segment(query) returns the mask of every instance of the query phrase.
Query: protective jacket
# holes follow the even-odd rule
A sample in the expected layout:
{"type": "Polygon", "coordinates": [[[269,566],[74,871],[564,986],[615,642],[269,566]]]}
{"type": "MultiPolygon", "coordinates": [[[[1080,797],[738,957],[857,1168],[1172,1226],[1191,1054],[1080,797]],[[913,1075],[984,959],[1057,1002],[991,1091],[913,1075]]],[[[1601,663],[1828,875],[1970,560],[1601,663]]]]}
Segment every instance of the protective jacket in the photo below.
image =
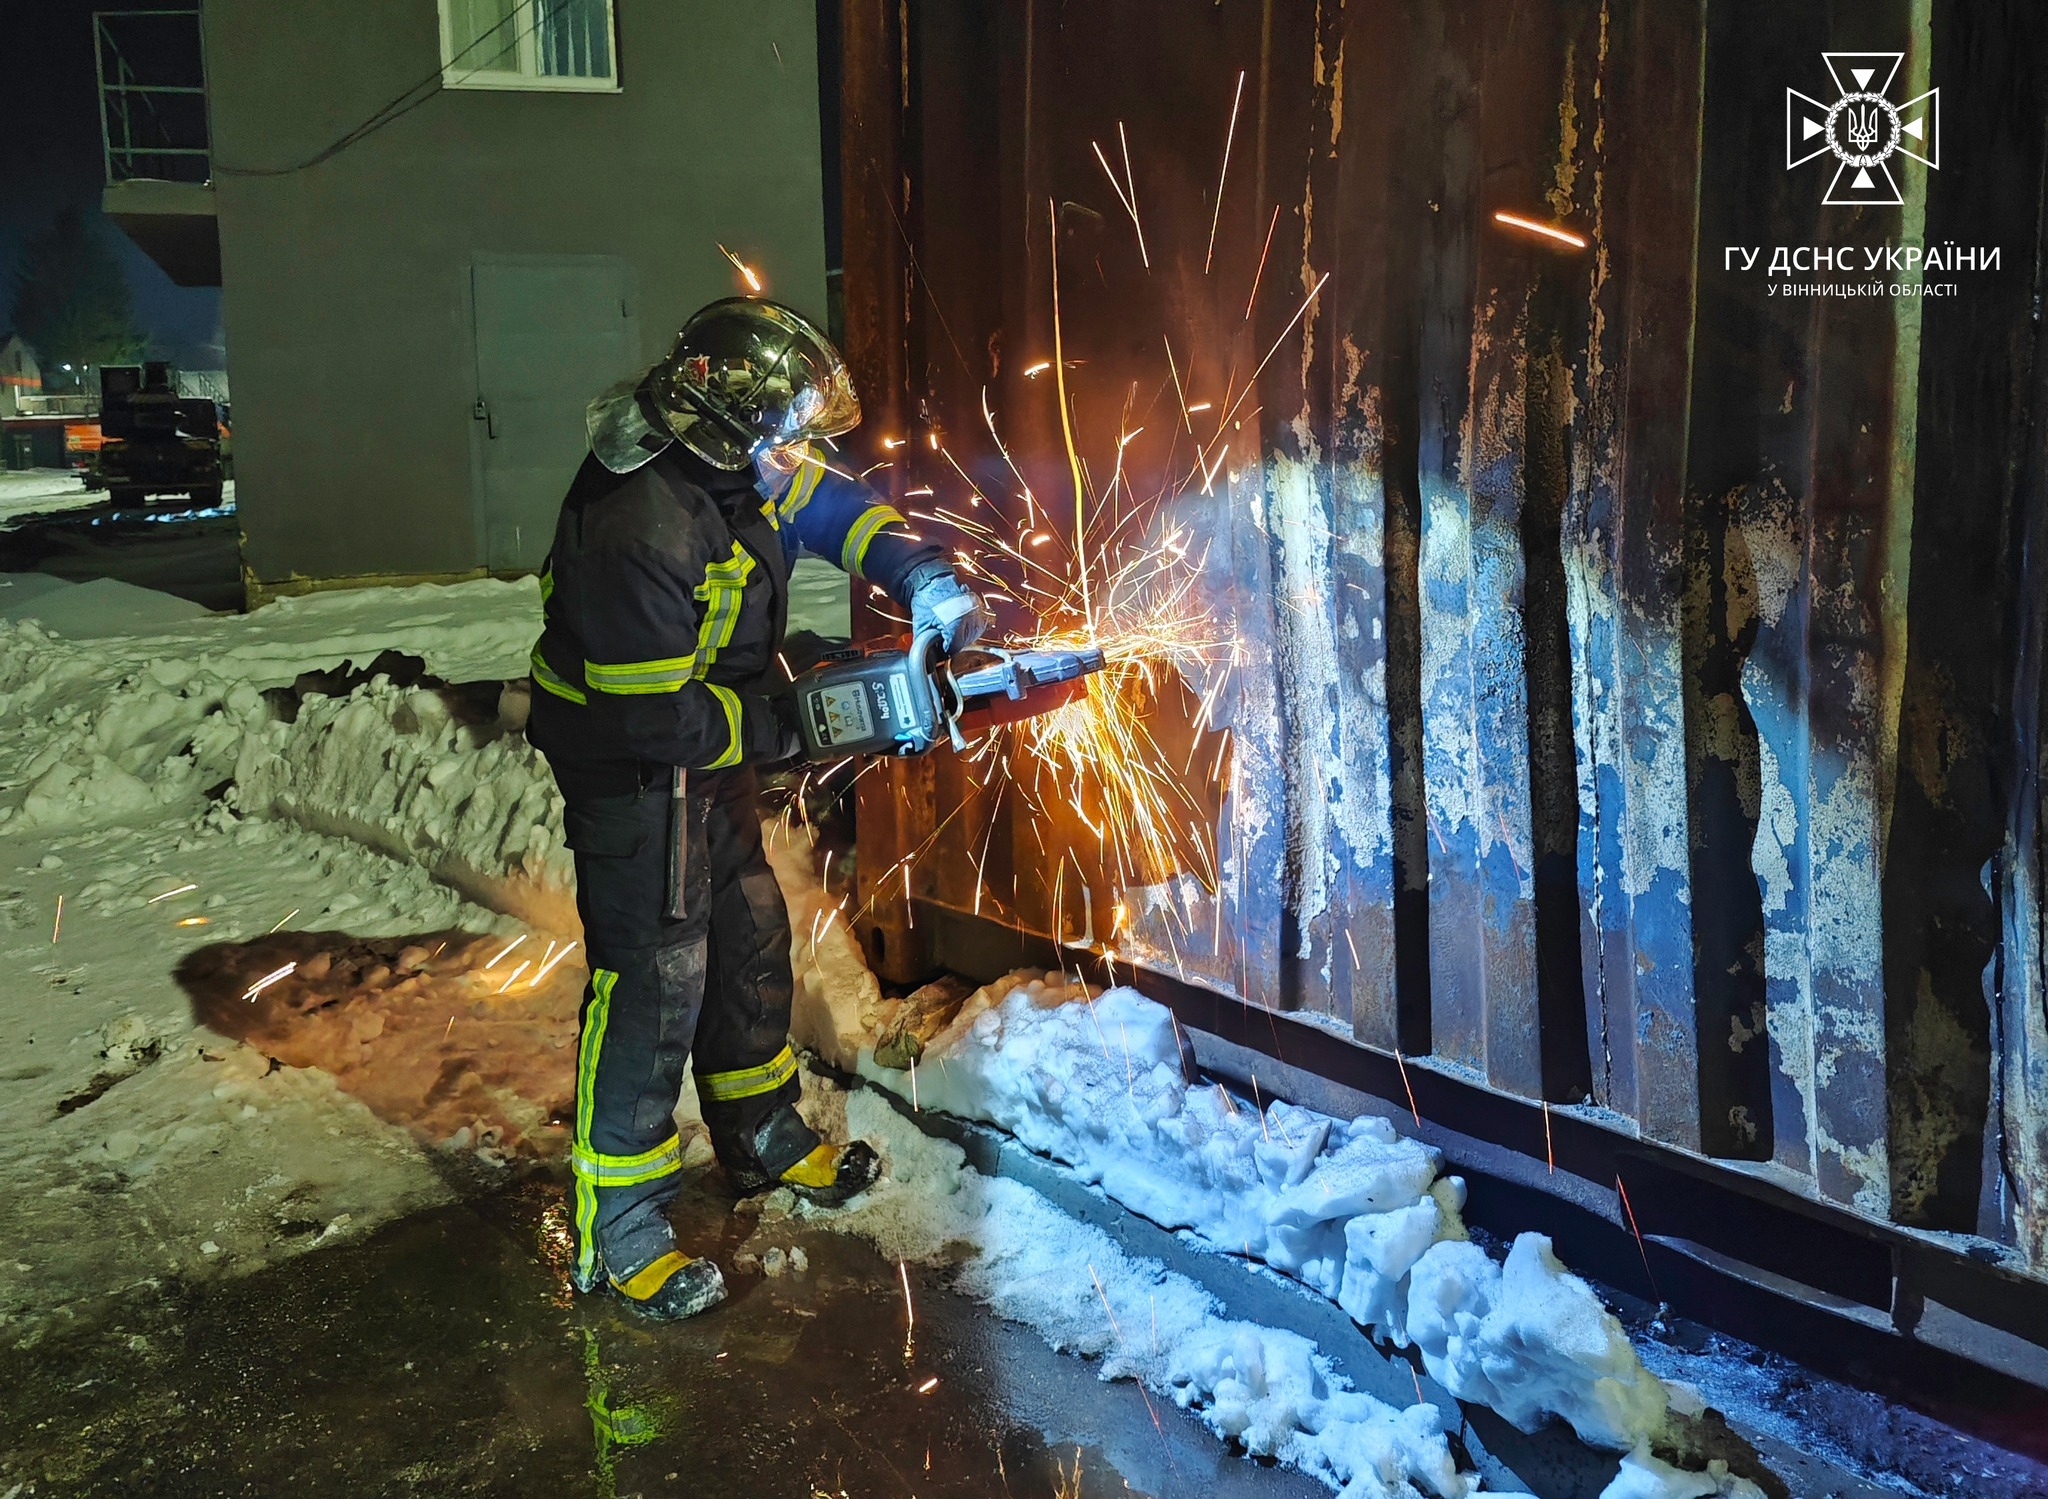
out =
{"type": "Polygon", "coordinates": [[[787,1032],[793,992],[787,910],[762,845],[753,762],[787,742],[764,690],[786,680],[775,659],[787,624],[787,573],[801,550],[817,554],[897,595],[913,573],[941,556],[864,484],[807,461],[765,494],[750,474],[720,471],[673,442],[623,474],[589,456],[565,498],[543,581],[544,631],[531,657],[535,690],[528,737],[547,756],[565,798],[564,833],[576,859],[578,903],[591,975],[580,1016],[571,1161],[576,1285],[589,1290],[607,1276],[621,1285],[676,1251],[665,1207],[679,1189],[682,1150],[673,1115],[688,1059],[714,1150],[741,1191],[773,1183],[820,1144],[793,1106],[801,1090],[787,1032]]]}
{"type": "Polygon", "coordinates": [[[787,679],[776,660],[787,624],[789,569],[802,551],[817,555],[897,596],[908,576],[943,552],[910,532],[902,516],[864,483],[807,459],[770,496],[757,486],[754,474],[719,471],[675,444],[631,472],[620,475],[588,455],[565,500],[542,581],[545,629],[531,656],[536,695],[528,735],[552,763],[566,795],[613,795],[633,791],[646,764],[717,770],[772,755],[782,737],[766,692],[787,679]]]}

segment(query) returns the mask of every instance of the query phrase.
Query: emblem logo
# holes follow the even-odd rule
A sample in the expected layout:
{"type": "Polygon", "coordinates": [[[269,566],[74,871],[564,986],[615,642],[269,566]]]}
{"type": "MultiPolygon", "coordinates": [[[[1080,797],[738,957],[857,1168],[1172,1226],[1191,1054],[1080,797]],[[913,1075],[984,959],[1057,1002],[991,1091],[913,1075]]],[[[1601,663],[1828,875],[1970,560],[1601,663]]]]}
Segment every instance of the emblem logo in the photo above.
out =
{"type": "Polygon", "coordinates": [[[1939,169],[1939,88],[1894,105],[1887,96],[1905,57],[1901,52],[1827,52],[1822,55],[1839,96],[1831,105],[1787,87],[1785,108],[1786,162],[1788,171],[1829,153],[1839,162],[1823,202],[1835,206],[1900,205],[1903,198],[1890,166],[1894,157],[1908,157],[1939,169]]]}

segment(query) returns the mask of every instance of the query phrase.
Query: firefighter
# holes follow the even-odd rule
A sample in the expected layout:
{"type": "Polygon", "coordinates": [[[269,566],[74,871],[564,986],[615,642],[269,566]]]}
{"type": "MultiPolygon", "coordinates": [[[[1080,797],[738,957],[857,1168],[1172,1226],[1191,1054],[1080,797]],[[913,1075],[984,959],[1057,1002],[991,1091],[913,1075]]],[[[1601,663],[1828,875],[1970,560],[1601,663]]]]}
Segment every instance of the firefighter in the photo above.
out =
{"type": "Polygon", "coordinates": [[[867,485],[840,472],[820,440],[851,430],[861,414],[849,373],[830,341],[798,313],[766,300],[734,298],[710,304],[687,321],[666,359],[590,404],[590,451],[566,495],[541,583],[546,627],[532,655],[531,740],[549,761],[563,796],[591,975],[580,1014],[573,1143],[574,1284],[586,1292],[608,1284],[636,1311],[657,1321],[689,1317],[724,1298],[719,1268],[679,1249],[664,1209],[677,1193],[681,1150],[673,1118],[686,1061],[693,1059],[698,1100],[719,1162],[742,1195],[784,1186],[817,1204],[839,1205],[870,1185],[881,1168],[870,1144],[824,1142],[797,1113],[797,1065],[788,1041],[792,980],[788,912],[762,848],[755,771],[802,749],[778,656],[787,623],[789,566],[804,551],[881,587],[953,651],[972,643],[987,623],[981,603],[932,543],[919,539],[867,485]]]}

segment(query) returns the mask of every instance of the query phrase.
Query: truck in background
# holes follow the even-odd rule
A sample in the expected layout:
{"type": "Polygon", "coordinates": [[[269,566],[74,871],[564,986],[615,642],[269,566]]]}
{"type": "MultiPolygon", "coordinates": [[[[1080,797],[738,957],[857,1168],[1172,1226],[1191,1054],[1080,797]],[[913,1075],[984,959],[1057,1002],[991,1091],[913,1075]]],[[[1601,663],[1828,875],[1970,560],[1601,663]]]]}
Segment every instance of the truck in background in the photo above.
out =
{"type": "Polygon", "coordinates": [[[222,411],[212,399],[181,397],[167,361],[152,361],[140,366],[101,367],[100,440],[86,480],[88,488],[105,489],[116,503],[135,503],[157,494],[185,494],[201,507],[219,505],[225,476],[222,411]]]}

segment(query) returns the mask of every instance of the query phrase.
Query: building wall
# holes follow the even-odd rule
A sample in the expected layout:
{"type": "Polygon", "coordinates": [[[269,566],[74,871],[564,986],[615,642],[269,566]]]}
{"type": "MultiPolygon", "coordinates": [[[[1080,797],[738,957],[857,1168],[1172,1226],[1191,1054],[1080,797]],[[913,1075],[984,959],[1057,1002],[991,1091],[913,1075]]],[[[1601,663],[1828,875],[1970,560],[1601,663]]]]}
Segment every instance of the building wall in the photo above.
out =
{"type": "Polygon", "coordinates": [[[435,72],[440,60],[435,0],[210,0],[205,11],[226,327],[234,368],[238,493],[251,586],[344,576],[456,573],[482,564],[469,272],[472,255],[613,255],[637,275],[639,338],[650,361],[694,307],[737,289],[719,242],[759,264],[774,295],[823,319],[825,301],[814,7],[810,0],[616,0],[619,93],[443,90],[325,162],[289,172],[435,72]]]}
{"type": "Polygon", "coordinates": [[[38,394],[41,388],[40,371],[33,354],[17,335],[9,335],[0,339],[0,415],[13,415],[18,411],[20,397],[38,394]]]}

